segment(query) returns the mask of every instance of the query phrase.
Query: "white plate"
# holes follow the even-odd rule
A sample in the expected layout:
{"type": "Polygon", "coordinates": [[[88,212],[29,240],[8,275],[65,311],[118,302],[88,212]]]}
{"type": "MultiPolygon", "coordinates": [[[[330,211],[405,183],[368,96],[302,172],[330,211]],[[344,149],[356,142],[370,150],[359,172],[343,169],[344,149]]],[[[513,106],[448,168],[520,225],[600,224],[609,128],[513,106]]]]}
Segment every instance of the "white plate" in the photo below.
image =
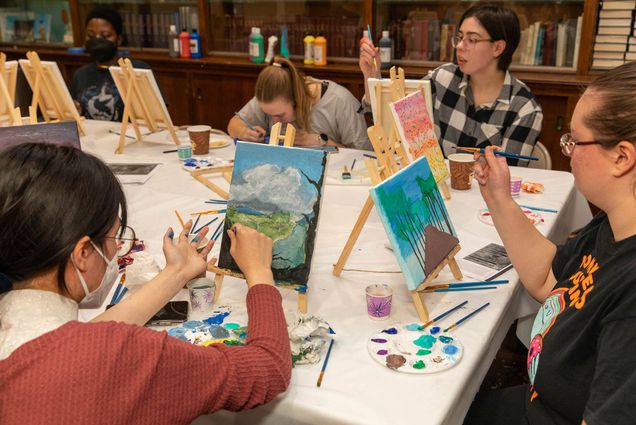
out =
{"type": "MultiPolygon", "coordinates": [[[[531,223],[536,226],[544,222],[543,218],[539,213],[525,208],[521,208],[521,209],[531,223]]],[[[492,217],[487,208],[483,208],[477,212],[479,220],[486,224],[493,225],[492,217]]]]}
{"type": "Polygon", "coordinates": [[[463,345],[454,335],[443,333],[438,326],[430,326],[423,330],[418,329],[420,323],[403,324],[399,323],[388,327],[368,339],[367,345],[368,351],[372,358],[382,365],[398,372],[417,374],[428,374],[445,370],[457,364],[463,356],[463,345]]]}

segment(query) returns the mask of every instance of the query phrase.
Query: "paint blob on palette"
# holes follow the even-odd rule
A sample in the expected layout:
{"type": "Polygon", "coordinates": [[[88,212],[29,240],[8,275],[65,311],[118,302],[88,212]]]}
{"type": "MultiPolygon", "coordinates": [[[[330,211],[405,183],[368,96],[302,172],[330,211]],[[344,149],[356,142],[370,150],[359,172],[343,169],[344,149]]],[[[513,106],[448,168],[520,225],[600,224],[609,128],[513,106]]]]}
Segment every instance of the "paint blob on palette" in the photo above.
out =
{"type": "Polygon", "coordinates": [[[368,350],[373,359],[388,368],[399,372],[417,374],[433,373],[445,370],[457,364],[463,356],[463,345],[454,335],[443,333],[439,327],[435,326],[422,329],[421,323],[411,323],[409,324],[397,324],[386,328],[369,338],[367,345],[368,350]]]}
{"type": "Polygon", "coordinates": [[[177,327],[174,327],[168,330],[169,335],[176,338],[196,345],[207,346],[211,344],[220,343],[227,345],[245,345],[247,327],[231,320],[231,308],[223,306],[213,312],[213,315],[203,320],[191,320],[184,323],[177,327]]]}
{"type": "MultiPolygon", "coordinates": [[[[532,224],[536,226],[544,222],[543,218],[538,212],[525,208],[520,208],[526,217],[532,224]]],[[[478,211],[478,219],[484,223],[491,225],[494,225],[491,214],[487,208],[485,208],[478,211]]]]}

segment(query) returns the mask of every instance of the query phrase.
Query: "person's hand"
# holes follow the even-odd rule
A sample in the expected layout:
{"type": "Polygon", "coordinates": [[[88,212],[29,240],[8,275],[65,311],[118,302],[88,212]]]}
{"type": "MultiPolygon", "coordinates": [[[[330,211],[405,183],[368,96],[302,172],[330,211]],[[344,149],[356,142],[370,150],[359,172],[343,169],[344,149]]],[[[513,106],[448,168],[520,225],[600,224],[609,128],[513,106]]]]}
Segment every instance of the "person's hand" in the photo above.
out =
{"type": "Polygon", "coordinates": [[[163,239],[163,250],[166,260],[166,268],[172,268],[179,274],[183,281],[182,283],[192,279],[200,275],[205,272],[207,268],[206,259],[214,244],[214,240],[210,240],[202,249],[197,250],[201,242],[205,237],[209,230],[207,226],[202,229],[190,242],[187,237],[192,227],[192,220],[189,220],[184,227],[179,236],[175,238],[173,229],[169,228],[163,239]]]}
{"type": "Polygon", "coordinates": [[[376,48],[372,42],[366,37],[360,38],[360,50],[359,65],[365,79],[376,77],[374,78],[381,77],[380,68],[381,62],[379,52],[379,48],[376,48]]]}
{"type": "Polygon", "coordinates": [[[231,244],[230,253],[233,258],[245,276],[248,286],[251,287],[257,284],[268,284],[273,285],[273,276],[271,268],[272,262],[272,247],[273,243],[272,239],[253,229],[239,224],[235,224],[227,231],[231,244]]]}
{"type": "Polygon", "coordinates": [[[294,141],[294,146],[317,146],[321,145],[319,135],[316,133],[309,133],[303,130],[297,130],[294,141]]]}
{"type": "Polygon", "coordinates": [[[254,130],[252,130],[248,127],[246,125],[241,132],[238,138],[240,140],[260,143],[264,141],[265,133],[266,135],[266,130],[259,126],[253,126],[254,130]]]}
{"type": "Polygon", "coordinates": [[[488,205],[502,201],[511,199],[510,188],[510,172],[505,157],[499,156],[495,156],[494,151],[499,149],[494,146],[487,146],[483,155],[478,153],[474,154],[476,159],[474,176],[478,182],[482,196],[488,205]]]}

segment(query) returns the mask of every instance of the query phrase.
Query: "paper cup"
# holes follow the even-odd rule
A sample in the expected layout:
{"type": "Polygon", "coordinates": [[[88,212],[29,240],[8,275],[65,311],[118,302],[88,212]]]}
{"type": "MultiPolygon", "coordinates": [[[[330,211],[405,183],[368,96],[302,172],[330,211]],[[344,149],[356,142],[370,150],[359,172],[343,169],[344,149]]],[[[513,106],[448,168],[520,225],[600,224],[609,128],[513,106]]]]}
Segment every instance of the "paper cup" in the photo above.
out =
{"type": "Polygon", "coordinates": [[[513,176],[510,180],[510,191],[512,196],[514,197],[519,196],[521,190],[522,182],[522,178],[517,176],[513,176]]]}
{"type": "Polygon", "coordinates": [[[209,141],[210,137],[211,127],[206,125],[198,125],[196,126],[192,126],[187,128],[190,139],[192,146],[192,150],[194,155],[207,155],[209,152],[209,141]]]}
{"type": "Polygon", "coordinates": [[[374,320],[385,320],[390,316],[392,304],[392,288],[386,284],[373,284],[366,287],[366,293],[367,311],[370,318],[374,320]]]}
{"type": "Polygon", "coordinates": [[[474,173],[474,167],[475,161],[472,154],[460,153],[448,155],[451,180],[451,188],[458,190],[465,190],[470,189],[474,173]]]}
{"type": "Polygon", "coordinates": [[[178,146],[177,150],[178,158],[183,161],[184,161],[191,158],[193,153],[191,144],[182,144],[178,146]]]}
{"type": "Polygon", "coordinates": [[[206,278],[197,278],[190,281],[186,285],[189,293],[190,303],[190,311],[194,314],[201,318],[207,318],[213,314],[214,310],[215,285],[212,279],[206,278]]]}

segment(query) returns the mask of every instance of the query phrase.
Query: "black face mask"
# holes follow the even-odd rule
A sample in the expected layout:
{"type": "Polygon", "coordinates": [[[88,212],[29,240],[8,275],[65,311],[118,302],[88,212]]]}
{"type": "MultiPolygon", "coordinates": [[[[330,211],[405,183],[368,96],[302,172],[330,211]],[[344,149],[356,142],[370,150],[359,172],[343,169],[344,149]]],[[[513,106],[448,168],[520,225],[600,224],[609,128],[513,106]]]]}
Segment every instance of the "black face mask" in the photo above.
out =
{"type": "Polygon", "coordinates": [[[85,48],[90,55],[93,60],[99,63],[108,63],[114,58],[117,53],[118,46],[113,42],[109,40],[102,38],[94,37],[88,39],[85,44],[85,48]]]}

